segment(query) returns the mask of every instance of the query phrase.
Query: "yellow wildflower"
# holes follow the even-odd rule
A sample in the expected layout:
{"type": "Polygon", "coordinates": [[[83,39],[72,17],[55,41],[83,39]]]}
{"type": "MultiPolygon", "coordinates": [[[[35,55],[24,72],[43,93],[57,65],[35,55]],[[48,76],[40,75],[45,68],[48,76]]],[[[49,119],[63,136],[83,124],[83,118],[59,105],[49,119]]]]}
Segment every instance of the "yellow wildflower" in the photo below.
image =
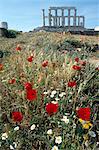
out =
{"type": "Polygon", "coordinates": [[[88,128],[92,126],[93,125],[89,122],[91,121],[88,121],[82,120],[80,117],[79,122],[83,125],[81,126],[85,129],[90,129],[88,128]]]}

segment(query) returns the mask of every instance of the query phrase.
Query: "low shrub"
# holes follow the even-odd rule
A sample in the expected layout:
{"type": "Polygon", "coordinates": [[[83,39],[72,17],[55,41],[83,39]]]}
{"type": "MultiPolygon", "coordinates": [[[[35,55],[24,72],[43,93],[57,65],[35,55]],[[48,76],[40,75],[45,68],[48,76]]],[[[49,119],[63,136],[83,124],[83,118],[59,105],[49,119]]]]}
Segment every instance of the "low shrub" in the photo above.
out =
{"type": "Polygon", "coordinates": [[[20,32],[13,30],[8,30],[8,34],[7,37],[10,38],[16,38],[19,33],[20,35],[20,32]]]}

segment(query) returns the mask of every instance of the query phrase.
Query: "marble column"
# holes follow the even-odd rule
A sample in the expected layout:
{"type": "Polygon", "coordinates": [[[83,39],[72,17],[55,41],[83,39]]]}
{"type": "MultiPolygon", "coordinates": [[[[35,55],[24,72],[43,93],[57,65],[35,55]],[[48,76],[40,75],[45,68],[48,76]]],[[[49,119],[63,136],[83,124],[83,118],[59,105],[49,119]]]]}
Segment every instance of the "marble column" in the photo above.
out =
{"type": "Polygon", "coordinates": [[[64,9],[62,9],[62,24],[63,28],[65,25],[65,21],[64,18],[65,20],[64,15],[64,9]]]}
{"type": "Polygon", "coordinates": [[[57,9],[55,9],[55,25],[57,28],[57,9]]]}
{"type": "Polygon", "coordinates": [[[74,16],[73,21],[73,25],[76,26],[76,15],[77,11],[78,10],[74,9],[74,16]]]}
{"type": "Polygon", "coordinates": [[[52,26],[51,23],[51,9],[49,9],[49,26],[51,27],[52,26]]]}
{"type": "Polygon", "coordinates": [[[68,9],[68,26],[70,26],[70,9],[68,9]]]}
{"type": "Polygon", "coordinates": [[[83,15],[83,28],[85,25],[85,17],[83,15]]]}
{"type": "Polygon", "coordinates": [[[45,9],[42,9],[43,15],[43,26],[45,26],[45,9]]]}
{"type": "Polygon", "coordinates": [[[57,26],[59,26],[59,17],[57,17],[57,26]]]}
{"type": "Polygon", "coordinates": [[[53,17],[53,26],[57,26],[56,25],[55,21],[56,23],[56,19],[54,15],[53,17]]]}
{"type": "Polygon", "coordinates": [[[80,16],[78,16],[78,26],[80,26],[80,16]]]}
{"type": "Polygon", "coordinates": [[[60,25],[60,16],[59,18],[59,27],[60,25]]]}

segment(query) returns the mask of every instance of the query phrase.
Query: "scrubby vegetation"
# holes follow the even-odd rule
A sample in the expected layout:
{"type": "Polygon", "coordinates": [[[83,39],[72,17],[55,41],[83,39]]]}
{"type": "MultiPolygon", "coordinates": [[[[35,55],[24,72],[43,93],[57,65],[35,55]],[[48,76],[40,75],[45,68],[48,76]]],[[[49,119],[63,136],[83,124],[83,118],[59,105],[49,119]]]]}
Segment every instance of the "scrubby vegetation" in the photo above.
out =
{"type": "Polygon", "coordinates": [[[8,30],[8,33],[7,38],[16,38],[19,33],[20,35],[20,32],[15,30],[8,30]]]}
{"type": "Polygon", "coordinates": [[[99,67],[90,63],[89,59],[93,54],[89,50],[89,46],[91,50],[97,43],[97,38],[75,36],[58,34],[59,33],[36,33],[34,34],[30,33],[26,34],[20,35],[15,39],[0,39],[1,44],[0,48],[4,53],[4,50],[8,50],[11,54],[3,58],[0,64],[0,132],[0,149],[5,150],[9,149],[24,150],[92,150],[96,150],[98,147],[98,101],[99,67]]]}

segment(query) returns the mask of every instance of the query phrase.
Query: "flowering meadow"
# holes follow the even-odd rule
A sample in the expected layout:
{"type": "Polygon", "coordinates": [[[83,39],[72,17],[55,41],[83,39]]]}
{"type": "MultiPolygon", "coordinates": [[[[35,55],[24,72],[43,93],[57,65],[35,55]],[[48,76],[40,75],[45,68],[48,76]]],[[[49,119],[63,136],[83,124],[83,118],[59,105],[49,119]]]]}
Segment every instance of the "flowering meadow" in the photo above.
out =
{"type": "Polygon", "coordinates": [[[98,91],[99,79],[99,65],[94,64],[89,61],[93,54],[94,53],[89,50],[93,47],[89,46],[90,45],[97,42],[97,38],[88,37],[72,36],[68,34],[64,35],[57,33],[40,33],[40,32],[33,35],[20,35],[15,39],[0,39],[1,44],[0,49],[8,50],[11,54],[3,58],[0,64],[0,150],[68,150],[98,150],[99,143],[98,135],[99,137],[98,120],[98,97],[99,89],[98,91]],[[72,40],[72,44],[68,43],[72,40]],[[85,43],[87,39],[88,44],[85,43]]]}

